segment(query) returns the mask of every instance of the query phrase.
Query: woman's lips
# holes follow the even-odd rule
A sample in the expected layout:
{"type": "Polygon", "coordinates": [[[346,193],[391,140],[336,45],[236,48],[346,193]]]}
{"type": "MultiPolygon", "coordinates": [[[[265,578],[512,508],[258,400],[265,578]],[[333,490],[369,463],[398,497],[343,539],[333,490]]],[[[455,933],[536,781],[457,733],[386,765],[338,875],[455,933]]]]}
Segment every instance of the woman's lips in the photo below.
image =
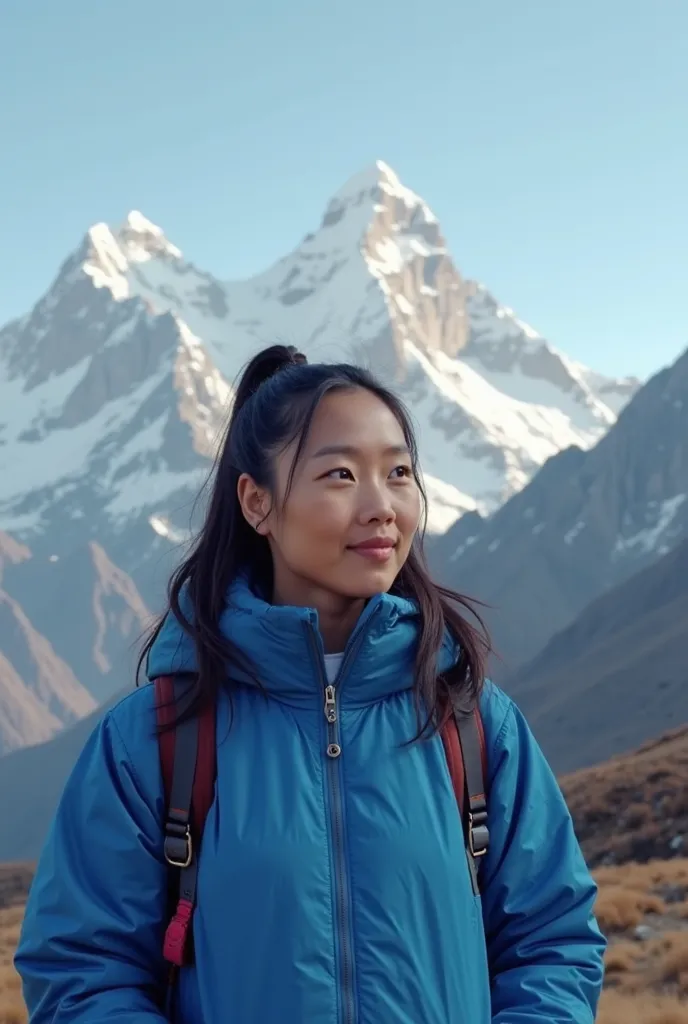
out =
{"type": "Polygon", "coordinates": [[[384,562],[390,559],[397,543],[389,539],[379,538],[374,538],[356,545],[351,545],[349,549],[367,559],[378,562],[384,562]]]}

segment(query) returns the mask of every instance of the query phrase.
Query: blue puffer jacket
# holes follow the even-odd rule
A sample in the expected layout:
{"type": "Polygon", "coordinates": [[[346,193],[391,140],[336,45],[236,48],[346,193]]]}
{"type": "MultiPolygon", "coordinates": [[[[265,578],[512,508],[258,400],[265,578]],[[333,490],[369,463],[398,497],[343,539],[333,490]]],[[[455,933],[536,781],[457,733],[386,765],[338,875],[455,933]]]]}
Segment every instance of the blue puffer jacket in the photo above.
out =
{"type": "MultiPolygon", "coordinates": [[[[472,894],[461,827],[441,739],[402,746],[417,730],[411,689],[418,622],[413,604],[384,594],[370,601],[347,647],[338,684],[340,759],[326,757],[327,731],[323,707],[323,651],[313,610],[267,606],[244,584],[235,585],[222,629],[253,658],[268,696],[245,684],[234,699],[232,720],[226,696],[218,706],[218,772],[216,798],[207,821],[202,850],[195,927],[196,965],[182,970],[176,1020],[185,1024],[563,1024],[592,1022],[602,980],[603,941],[593,916],[595,888],[583,861],[561,793],[522,717],[506,696],[490,684],[481,703],[488,749],[490,852],[482,863],[482,897],[472,894]]],[[[162,826],[165,811],[154,721],[152,686],[145,686],[108,712],[86,745],[68,783],[39,864],[16,957],[32,1024],[161,1024],[160,996],[166,979],[161,953],[166,898],[162,826]]],[[[171,618],[150,655],[150,676],[194,667],[192,645],[171,618]]],[[[456,652],[446,643],[438,667],[448,667],[456,652]]]]}

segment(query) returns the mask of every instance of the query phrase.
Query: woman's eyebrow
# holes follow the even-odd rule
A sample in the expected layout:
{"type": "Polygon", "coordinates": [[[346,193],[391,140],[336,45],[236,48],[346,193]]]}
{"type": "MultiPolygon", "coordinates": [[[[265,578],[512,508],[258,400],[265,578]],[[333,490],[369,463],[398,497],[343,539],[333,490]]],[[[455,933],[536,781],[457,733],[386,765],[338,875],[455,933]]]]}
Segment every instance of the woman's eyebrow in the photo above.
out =
{"type": "MultiPolygon", "coordinates": [[[[319,449],[310,457],[315,458],[336,455],[344,455],[350,457],[356,457],[362,455],[362,450],[354,446],[344,445],[329,445],[319,449]]],[[[384,450],[383,454],[388,455],[410,455],[408,447],[404,444],[390,446],[384,450]]]]}

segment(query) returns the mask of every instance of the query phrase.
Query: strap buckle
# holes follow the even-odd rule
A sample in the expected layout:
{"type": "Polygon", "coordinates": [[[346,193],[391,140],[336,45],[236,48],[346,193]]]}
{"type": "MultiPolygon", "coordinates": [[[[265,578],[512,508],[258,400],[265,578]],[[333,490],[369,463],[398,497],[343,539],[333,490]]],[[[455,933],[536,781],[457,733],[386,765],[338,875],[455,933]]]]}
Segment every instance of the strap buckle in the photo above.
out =
{"type": "Polygon", "coordinates": [[[180,869],[186,869],[191,865],[193,858],[193,846],[190,825],[181,826],[173,822],[168,822],[166,828],[166,834],[164,846],[164,854],[166,862],[171,866],[180,869]]]}
{"type": "Polygon", "coordinates": [[[489,840],[489,831],[487,825],[487,815],[485,811],[481,811],[476,814],[468,813],[468,840],[469,852],[474,859],[482,857],[488,852],[489,840]]]}

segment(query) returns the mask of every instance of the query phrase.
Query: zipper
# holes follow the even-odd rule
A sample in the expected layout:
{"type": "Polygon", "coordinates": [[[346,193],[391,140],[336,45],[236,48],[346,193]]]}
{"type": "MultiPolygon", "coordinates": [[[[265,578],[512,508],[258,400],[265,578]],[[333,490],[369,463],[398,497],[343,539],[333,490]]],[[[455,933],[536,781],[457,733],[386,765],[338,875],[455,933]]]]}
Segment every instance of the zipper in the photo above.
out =
{"type": "Polygon", "coordinates": [[[343,1024],[356,1024],[357,1015],[355,994],[352,915],[348,867],[346,858],[341,758],[342,750],[339,727],[338,698],[347,672],[359,650],[370,621],[366,622],[352,634],[334,684],[328,683],[317,632],[311,623],[308,628],[310,642],[320,683],[323,688],[327,743],[326,747],[327,763],[326,767],[330,798],[330,810],[333,851],[336,913],[335,914],[340,962],[340,1019],[343,1024]]]}

